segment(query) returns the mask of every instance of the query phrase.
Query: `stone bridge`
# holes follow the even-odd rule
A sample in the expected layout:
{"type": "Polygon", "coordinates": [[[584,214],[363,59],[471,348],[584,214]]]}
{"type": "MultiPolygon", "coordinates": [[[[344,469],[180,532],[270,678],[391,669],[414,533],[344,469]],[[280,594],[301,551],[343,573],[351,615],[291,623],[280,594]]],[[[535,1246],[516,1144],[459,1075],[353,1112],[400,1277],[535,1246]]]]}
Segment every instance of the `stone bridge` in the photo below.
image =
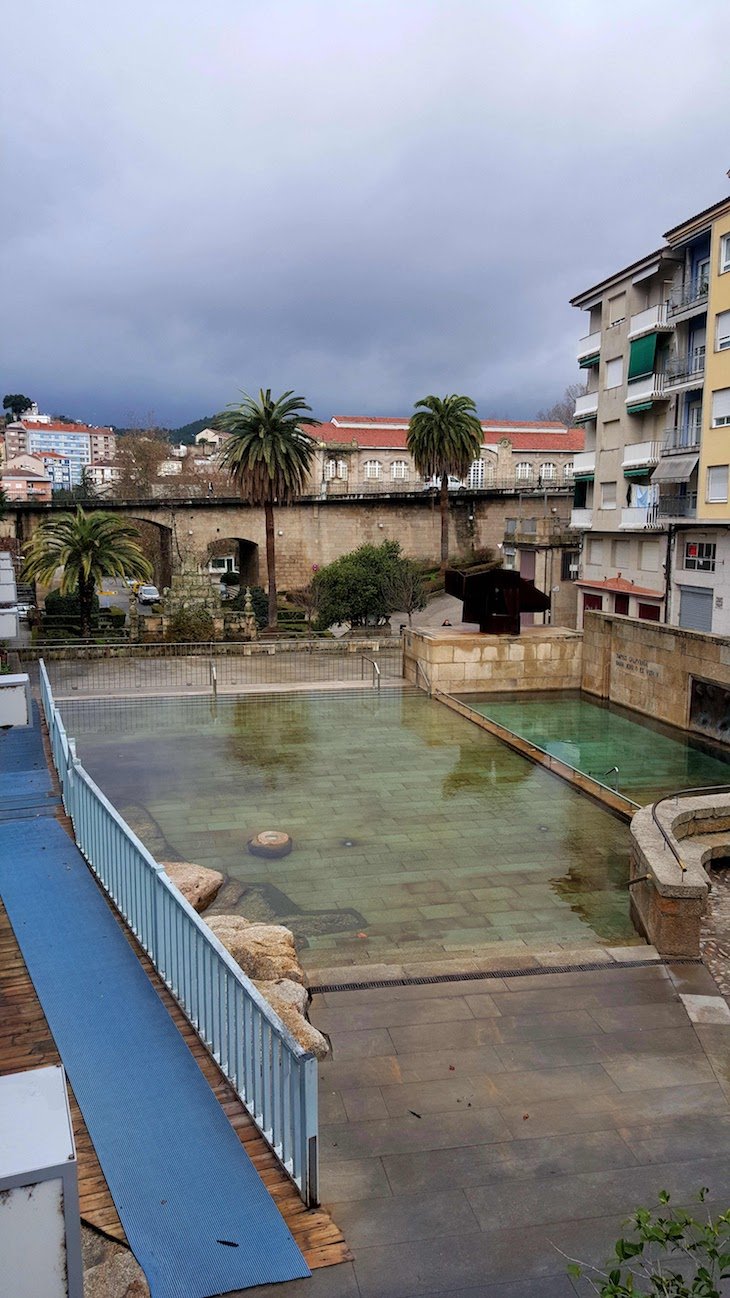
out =
{"type": "MultiPolygon", "coordinates": [[[[282,590],[304,587],[317,569],[365,543],[379,544],[386,540],[397,540],[408,557],[437,562],[440,551],[440,512],[435,495],[412,494],[322,499],[305,498],[275,511],[277,582],[282,590]]],[[[121,516],[140,527],[143,546],[154,564],[157,585],[166,586],[185,558],[205,565],[212,555],[235,554],[245,583],[265,583],[265,534],[263,509],[246,505],[236,498],[190,499],[103,500],[98,507],[121,516]]],[[[505,518],[549,518],[564,530],[571,508],[571,493],[564,491],[530,493],[506,492],[454,493],[450,499],[450,554],[468,555],[486,546],[494,550],[505,538],[505,518]]],[[[24,545],[41,522],[59,511],[68,511],[69,505],[20,503],[9,508],[2,528],[24,545]]]]}

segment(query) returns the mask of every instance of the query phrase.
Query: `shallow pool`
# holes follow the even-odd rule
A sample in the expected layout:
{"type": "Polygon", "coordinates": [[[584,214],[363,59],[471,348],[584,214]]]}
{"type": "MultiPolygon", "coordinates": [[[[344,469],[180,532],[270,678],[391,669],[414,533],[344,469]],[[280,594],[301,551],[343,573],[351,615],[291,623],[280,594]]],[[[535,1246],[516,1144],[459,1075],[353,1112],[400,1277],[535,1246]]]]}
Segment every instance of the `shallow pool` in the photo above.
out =
{"type": "Polygon", "coordinates": [[[502,952],[638,940],[629,920],[626,894],[628,831],[623,823],[549,773],[534,766],[467,721],[418,693],[385,690],[223,698],[213,714],[209,699],[76,701],[61,705],[69,733],[76,736],[83,763],[158,859],[185,859],[221,869],[230,879],[214,908],[287,923],[306,944],[304,962],[317,967],[385,960],[402,964],[467,955],[495,945],[502,952]],[[294,850],[281,860],[264,861],[247,852],[247,838],[266,828],[284,830],[293,837],[294,850]]]}
{"type": "Polygon", "coordinates": [[[720,746],[691,737],[680,731],[612,704],[607,704],[576,693],[553,693],[537,694],[463,694],[458,696],[464,703],[576,768],[615,788],[637,803],[644,805],[680,788],[730,784],[730,751],[724,753],[720,746]]]}

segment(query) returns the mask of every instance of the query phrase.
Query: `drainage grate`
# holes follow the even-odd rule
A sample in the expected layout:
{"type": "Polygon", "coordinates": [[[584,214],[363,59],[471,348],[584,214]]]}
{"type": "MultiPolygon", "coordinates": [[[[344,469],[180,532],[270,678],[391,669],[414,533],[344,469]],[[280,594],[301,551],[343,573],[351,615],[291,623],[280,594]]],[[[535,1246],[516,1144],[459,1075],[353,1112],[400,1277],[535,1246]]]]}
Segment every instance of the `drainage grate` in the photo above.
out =
{"type": "Polygon", "coordinates": [[[451,983],[564,973],[614,970],[647,967],[661,967],[665,964],[678,965],[688,965],[703,964],[702,958],[676,957],[666,961],[642,960],[625,961],[608,964],[601,962],[593,962],[575,965],[557,965],[505,970],[466,971],[462,973],[446,973],[438,975],[381,980],[363,980],[355,982],[325,984],[310,987],[311,995],[349,991],[451,983]]]}

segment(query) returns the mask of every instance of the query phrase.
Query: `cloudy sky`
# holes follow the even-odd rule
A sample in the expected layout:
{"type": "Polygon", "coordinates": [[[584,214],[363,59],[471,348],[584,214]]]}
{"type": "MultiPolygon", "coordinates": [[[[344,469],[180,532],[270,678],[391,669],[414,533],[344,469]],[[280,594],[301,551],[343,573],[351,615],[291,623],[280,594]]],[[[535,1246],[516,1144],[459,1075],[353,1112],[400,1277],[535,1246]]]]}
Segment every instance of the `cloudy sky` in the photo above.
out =
{"type": "Polygon", "coordinates": [[[101,422],[157,421],[171,426],[218,410],[243,390],[295,388],[323,418],[335,413],[405,413],[424,392],[460,391],[474,396],[482,415],[529,417],[576,379],[575,341],[586,328],[567,298],[655,247],[666,229],[728,194],[730,158],[726,0],[320,0],[126,0],[123,5],[87,0],[23,0],[5,19],[4,121],[6,175],[1,213],[4,298],[3,392],[25,391],[45,409],[101,422]]]}

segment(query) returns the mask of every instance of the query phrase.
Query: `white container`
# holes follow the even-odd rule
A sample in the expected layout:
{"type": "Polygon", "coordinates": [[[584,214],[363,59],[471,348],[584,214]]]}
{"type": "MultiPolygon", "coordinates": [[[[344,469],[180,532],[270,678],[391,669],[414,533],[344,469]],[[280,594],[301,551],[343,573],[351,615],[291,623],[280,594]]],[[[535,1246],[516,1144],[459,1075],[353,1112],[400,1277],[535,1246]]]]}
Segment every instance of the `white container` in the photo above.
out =
{"type": "Polygon", "coordinates": [[[0,727],[15,726],[28,726],[31,722],[32,716],[30,683],[28,674],[13,674],[11,675],[0,675],[0,727]]]}
{"type": "Polygon", "coordinates": [[[17,590],[14,576],[10,573],[0,573],[0,605],[5,604],[15,604],[17,600],[17,590]]]}
{"type": "Polygon", "coordinates": [[[0,609],[0,640],[6,640],[18,638],[19,633],[19,621],[17,608],[13,607],[4,607],[0,609]]]}
{"type": "Polygon", "coordinates": [[[0,1077],[0,1290],[13,1298],[83,1298],[80,1224],[76,1156],[63,1068],[59,1065],[0,1077]]]}

